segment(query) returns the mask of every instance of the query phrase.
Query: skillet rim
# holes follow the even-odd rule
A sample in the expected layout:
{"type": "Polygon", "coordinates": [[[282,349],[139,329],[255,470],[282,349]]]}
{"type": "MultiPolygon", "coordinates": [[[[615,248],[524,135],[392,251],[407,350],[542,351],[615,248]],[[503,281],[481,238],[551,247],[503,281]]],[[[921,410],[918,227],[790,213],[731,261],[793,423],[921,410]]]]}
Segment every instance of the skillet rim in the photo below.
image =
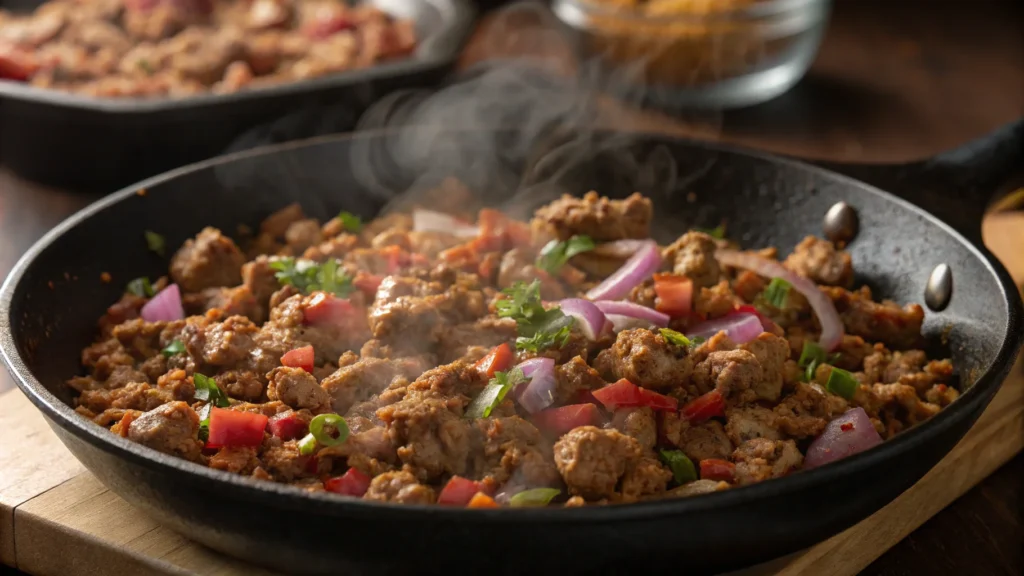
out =
{"type": "Polygon", "coordinates": [[[223,483],[235,487],[231,498],[262,503],[269,495],[279,498],[270,505],[300,511],[307,510],[330,516],[374,514],[398,519],[503,522],[554,522],[559,523],[636,521],[652,516],[668,516],[740,505],[763,498],[778,498],[839,477],[880,465],[914,449],[990,402],[1009,372],[1024,340],[1024,308],[1015,284],[1004,267],[985,246],[977,246],[939,218],[903,198],[847,176],[794,159],[745,148],[666,135],[638,132],[599,131],[673,142],[732,155],[742,156],[813,174],[891,202],[938,226],[966,247],[998,281],[1009,313],[1004,324],[1004,339],[990,366],[960,398],[933,418],[872,449],[815,469],[801,471],[795,475],[690,498],[673,498],[626,504],[564,508],[491,509],[475,510],[434,505],[398,505],[308,492],[293,486],[258,480],[214,469],[162,453],[113,434],[80,416],[53,394],[34,376],[15,345],[10,318],[11,302],[17,286],[34,260],[63,234],[108,207],[135,195],[139,188],[148,189],[184,175],[249,158],[359,138],[377,138],[396,132],[392,128],[312,138],[238,152],[183,166],[126,187],[87,206],[64,220],[32,245],[14,265],[0,289],[0,354],[18,387],[50,421],[81,440],[133,464],[149,468],[160,474],[178,474],[181,479],[207,487],[212,492],[225,489],[223,483]]]}

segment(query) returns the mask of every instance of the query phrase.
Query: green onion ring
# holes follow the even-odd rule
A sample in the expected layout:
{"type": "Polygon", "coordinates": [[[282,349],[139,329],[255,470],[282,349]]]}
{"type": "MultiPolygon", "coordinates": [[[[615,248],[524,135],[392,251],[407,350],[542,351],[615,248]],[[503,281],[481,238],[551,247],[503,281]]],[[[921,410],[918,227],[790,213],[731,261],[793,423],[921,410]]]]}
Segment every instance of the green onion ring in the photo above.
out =
{"type": "Polygon", "coordinates": [[[309,426],[309,433],[320,444],[328,447],[338,445],[344,442],[347,438],[349,434],[349,429],[346,422],[343,417],[333,413],[319,414],[311,420],[309,426]],[[324,430],[325,425],[330,425],[334,427],[338,433],[337,437],[333,437],[324,430]]]}

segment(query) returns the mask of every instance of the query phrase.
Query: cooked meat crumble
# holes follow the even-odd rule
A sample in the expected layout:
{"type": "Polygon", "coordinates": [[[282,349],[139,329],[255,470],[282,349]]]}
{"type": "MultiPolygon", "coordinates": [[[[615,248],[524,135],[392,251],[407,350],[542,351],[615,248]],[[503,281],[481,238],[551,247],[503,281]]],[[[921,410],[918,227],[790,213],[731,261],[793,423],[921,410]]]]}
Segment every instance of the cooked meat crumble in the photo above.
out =
{"type": "MultiPolygon", "coordinates": [[[[169,278],[137,279],[99,321],[100,337],[80,356],[86,374],[69,379],[80,414],[134,442],[217,469],[316,491],[385,502],[466,506],[585,505],[692,496],[773,479],[826,463],[810,455],[831,426],[846,431],[861,421],[869,434],[885,440],[934,415],[958,397],[953,364],[921,351],[922,308],[875,300],[867,287],[854,289],[851,256],[826,240],[808,237],[781,263],[773,250],[741,253],[701,232],[688,231],[664,248],[648,240],[653,209],[642,195],[611,201],[592,192],[581,199],[564,197],[538,210],[532,223],[513,221],[492,210],[481,211],[477,225],[419,208],[427,219],[394,213],[363,225],[347,213],[321,225],[293,204],[269,216],[244,247],[214,227],[201,230],[168,260],[169,278]],[[650,267],[629,279],[574,266],[578,253],[601,248],[606,253],[642,250],[649,246],[650,267]],[[763,262],[763,268],[739,269],[736,258],[763,262]],[[822,297],[806,298],[807,283],[796,276],[812,280],[822,297]],[[613,290],[617,298],[587,297],[613,290]]],[[[162,25],[172,30],[188,23],[170,18],[162,25]]],[[[162,34],[154,23],[138,32],[162,34]]]]}

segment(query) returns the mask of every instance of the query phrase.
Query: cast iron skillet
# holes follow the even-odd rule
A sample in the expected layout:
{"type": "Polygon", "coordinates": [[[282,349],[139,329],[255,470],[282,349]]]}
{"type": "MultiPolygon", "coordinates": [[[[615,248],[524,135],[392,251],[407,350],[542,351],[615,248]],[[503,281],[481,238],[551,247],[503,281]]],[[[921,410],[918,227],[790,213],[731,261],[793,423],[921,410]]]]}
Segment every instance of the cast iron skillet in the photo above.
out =
{"type": "MultiPolygon", "coordinates": [[[[156,177],[96,202],[58,226],[25,254],[0,290],[0,350],[19,387],[38,406],[62,441],[106,486],[169,527],[218,550],[290,573],[368,574],[458,572],[534,574],[664,570],[704,573],[725,571],[787,554],[827,538],[871,514],[912,485],[949,451],[986,407],[1010,368],[1022,340],[1022,304],[1010,276],[979,242],[981,212],[995,183],[1020,161],[1022,131],[1020,122],[972,146],[918,164],[856,169],[889,185],[889,192],[827,170],[774,156],[666,137],[594,133],[600,152],[575,156],[574,164],[546,183],[551,188],[622,196],[637,189],[655,199],[659,230],[675,236],[689,227],[714,225],[723,217],[744,246],[777,245],[784,254],[806,234],[821,233],[822,214],[837,201],[846,201],[859,212],[860,232],[850,247],[858,277],[882,295],[903,302],[922,302],[926,279],[934,266],[945,262],[953,269],[954,289],[947,309],[927,314],[925,333],[934,339],[944,332],[967,388],[961,398],[929,421],[877,448],[814,471],[701,497],[579,509],[475,510],[385,505],[301,492],[286,486],[252,480],[166,456],[119,437],[75,415],[64,381],[79,371],[79,352],[95,336],[95,322],[133,276],[165,274],[167,262],[148,251],[141,237],[146,228],[163,233],[173,248],[208,224],[231,232],[239,222],[251,225],[286,202],[299,201],[308,213],[324,219],[344,209],[370,217],[382,206],[381,188],[401,189],[459,169],[429,170],[437,141],[416,162],[395,153],[402,145],[390,131],[289,144],[207,161],[156,177]],[[372,157],[373,166],[386,167],[373,187],[353,174],[372,157]],[[114,282],[101,283],[100,272],[110,272],[114,282]],[[901,196],[934,210],[934,216],[901,196]]],[[[456,154],[468,154],[480,133],[465,132],[446,140],[456,154]]],[[[486,190],[486,200],[501,203],[509,194],[498,182],[486,190]]],[[[523,158],[504,158],[506,168],[522,168],[523,158]]]]}

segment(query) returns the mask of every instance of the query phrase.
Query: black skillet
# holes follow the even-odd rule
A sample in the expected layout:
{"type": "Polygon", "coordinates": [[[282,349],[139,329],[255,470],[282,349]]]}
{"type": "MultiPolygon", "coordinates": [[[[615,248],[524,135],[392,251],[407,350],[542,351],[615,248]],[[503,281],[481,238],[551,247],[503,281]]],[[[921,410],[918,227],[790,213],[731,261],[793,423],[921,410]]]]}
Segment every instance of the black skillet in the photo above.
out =
{"type": "Polygon", "coordinates": [[[97,202],[53,229],[20,260],[0,291],[0,349],[19,387],[38,406],[62,441],[106,486],[174,530],[225,553],[288,572],[349,574],[492,573],[706,573],[730,570],[790,553],[829,537],[873,513],[916,482],[954,446],[985,408],[1007,373],[1022,342],[1022,304],[1009,275],[980,243],[980,219],[989,194],[1009,169],[1021,166],[1022,130],[1020,122],[976,144],[926,162],[855,170],[888,186],[888,192],[821,168],[769,155],[660,136],[593,133],[585,138],[594,154],[570,153],[572,164],[512,204],[506,200],[524,159],[496,152],[489,173],[496,175],[484,198],[522,212],[547,198],[537,190],[583,192],[593,188],[618,197],[638,189],[655,199],[662,242],[692,226],[709,226],[726,219],[733,236],[747,246],[777,245],[783,254],[805,235],[822,233],[822,215],[839,200],[852,205],[859,216],[859,233],[850,245],[859,280],[898,302],[922,302],[929,273],[941,262],[951,266],[954,287],[947,308],[926,314],[925,333],[935,341],[944,333],[966,389],[960,399],[930,420],[875,449],[822,468],[747,487],[695,498],[577,509],[485,510],[392,506],[304,493],[286,486],[252,480],[169,457],[123,439],[75,415],[64,380],[79,371],[79,351],[93,339],[96,320],[132,277],[164,274],[167,262],[148,251],[142,239],[144,229],[159,231],[173,247],[209,224],[231,232],[240,223],[255,225],[272,210],[294,200],[322,220],[344,209],[370,217],[383,205],[382,189],[401,190],[452,174],[474,181],[473,161],[456,162],[493,144],[492,150],[516,150],[515,134],[464,132],[406,148],[389,133],[375,133],[278,146],[209,161],[156,177],[97,202]],[[368,165],[378,170],[372,186],[365,177],[368,165]],[[114,282],[101,283],[100,272],[110,272],[114,282]]]}

